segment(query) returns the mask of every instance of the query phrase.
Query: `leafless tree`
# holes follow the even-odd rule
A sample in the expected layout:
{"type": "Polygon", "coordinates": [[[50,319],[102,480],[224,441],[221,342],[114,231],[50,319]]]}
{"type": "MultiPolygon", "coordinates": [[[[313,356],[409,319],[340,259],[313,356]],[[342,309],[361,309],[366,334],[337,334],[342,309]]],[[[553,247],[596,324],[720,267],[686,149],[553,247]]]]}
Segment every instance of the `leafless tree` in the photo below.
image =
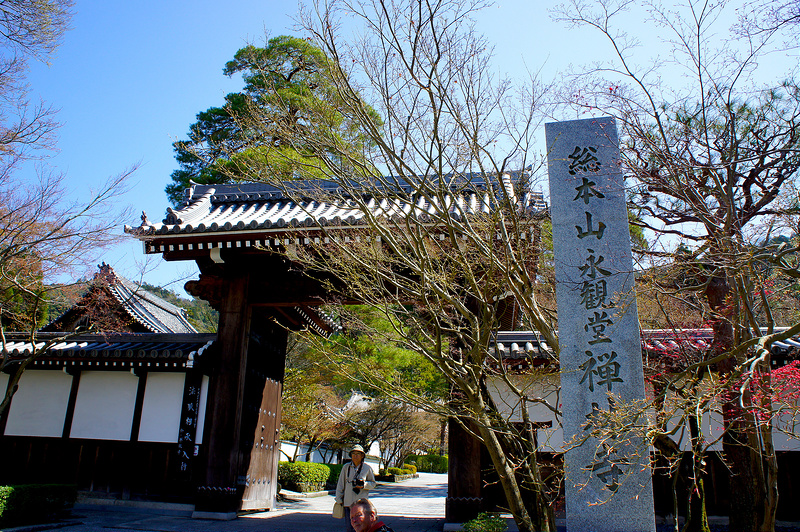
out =
{"type": "Polygon", "coordinates": [[[88,265],[94,263],[100,250],[119,239],[112,232],[119,218],[118,198],[125,189],[126,178],[133,170],[126,171],[84,194],[82,199],[71,201],[67,193],[65,176],[40,165],[34,178],[24,177],[20,171],[21,161],[42,157],[42,150],[54,148],[56,124],[53,110],[43,104],[32,105],[28,100],[26,77],[28,59],[48,61],[61,41],[69,25],[73,2],[69,0],[14,0],[0,4],[0,339],[2,343],[0,370],[10,372],[9,384],[0,406],[0,415],[6,410],[26,367],[57,340],[37,341],[36,331],[45,315],[55,282],[77,272],[86,273],[88,265]],[[6,331],[25,332],[29,347],[13,359],[7,350],[6,331]]]}
{"type": "MultiPolygon", "coordinates": [[[[453,389],[449,407],[402,393],[398,382],[384,383],[385,392],[418,407],[454,416],[486,446],[520,530],[555,530],[549,495],[540,474],[535,441],[527,409],[518,410],[516,420],[496,406],[486,381],[499,378],[517,397],[528,397],[489,348],[498,329],[523,327],[536,330],[556,350],[552,316],[540,308],[534,295],[543,214],[530,193],[531,146],[538,122],[536,113],[543,88],[532,80],[520,87],[492,74],[490,45],[474,29],[473,18],[487,2],[468,0],[428,3],[417,0],[352,2],[335,0],[317,2],[301,15],[302,23],[329,60],[327,70],[342,119],[358,125],[369,141],[354,146],[339,143],[313,121],[285,135],[316,157],[316,164],[298,177],[322,175],[336,183],[337,189],[303,190],[313,201],[301,203],[311,208],[319,201],[346,202],[362,228],[339,232],[336,220],[322,221],[313,231],[326,233],[318,245],[288,250],[292,258],[311,270],[329,272],[342,281],[343,290],[331,289],[345,301],[358,301],[379,309],[405,348],[420,353],[433,363],[453,389]],[[347,35],[341,21],[359,22],[359,32],[347,35]]],[[[292,195],[292,184],[274,183],[292,195]]]]}
{"type": "Polygon", "coordinates": [[[31,104],[28,99],[28,88],[25,77],[29,58],[47,62],[61,41],[69,25],[73,2],[69,0],[15,0],[3,3],[0,7],[0,162],[0,172],[7,173],[19,159],[30,155],[31,151],[42,148],[51,148],[55,139],[54,134],[57,125],[54,119],[54,110],[44,104],[31,104]]]}

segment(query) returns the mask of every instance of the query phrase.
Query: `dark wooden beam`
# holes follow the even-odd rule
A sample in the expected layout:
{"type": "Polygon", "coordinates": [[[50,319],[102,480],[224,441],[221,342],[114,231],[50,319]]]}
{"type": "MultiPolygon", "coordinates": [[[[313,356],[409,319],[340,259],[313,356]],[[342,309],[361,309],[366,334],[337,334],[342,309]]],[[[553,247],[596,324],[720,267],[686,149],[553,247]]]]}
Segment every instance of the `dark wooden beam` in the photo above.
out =
{"type": "Polygon", "coordinates": [[[74,417],[78,391],[80,383],[81,375],[81,371],[76,371],[70,375],[72,375],[72,382],[66,410],[64,424],[62,432],[62,438],[66,439],[70,437],[71,427],[74,417]]]}
{"type": "Polygon", "coordinates": [[[130,436],[130,441],[136,442],[138,440],[143,408],[144,399],[146,388],[148,372],[146,371],[141,371],[136,373],[139,379],[137,388],[137,392],[130,436]]]}
{"type": "Polygon", "coordinates": [[[241,500],[241,487],[238,481],[240,462],[242,407],[244,397],[247,362],[247,346],[250,326],[250,312],[247,300],[250,276],[241,271],[226,277],[222,285],[224,296],[221,301],[218,334],[214,351],[213,371],[210,376],[204,437],[206,462],[198,492],[196,512],[210,512],[228,514],[236,512],[241,500]]]}

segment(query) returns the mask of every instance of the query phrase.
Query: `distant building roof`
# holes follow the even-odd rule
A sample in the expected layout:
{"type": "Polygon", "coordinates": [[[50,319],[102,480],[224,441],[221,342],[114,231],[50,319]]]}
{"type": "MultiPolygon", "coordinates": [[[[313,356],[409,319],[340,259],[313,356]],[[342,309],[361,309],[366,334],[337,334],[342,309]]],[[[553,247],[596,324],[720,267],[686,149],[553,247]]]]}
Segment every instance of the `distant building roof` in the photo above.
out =
{"type": "Polygon", "coordinates": [[[147,291],[137,284],[116,274],[111,266],[103,263],[99,266],[99,272],[95,274],[90,290],[74,305],[60,316],[44,327],[42,331],[74,330],[78,324],[88,328],[92,324],[106,332],[125,332],[127,331],[108,331],[109,324],[113,328],[115,323],[123,323],[118,319],[101,324],[95,323],[102,320],[97,318],[107,313],[122,312],[134,322],[139,325],[142,331],[133,326],[129,332],[173,333],[197,333],[196,329],[190,324],[183,309],[147,291]],[[97,297],[97,291],[104,291],[111,295],[116,305],[110,306],[101,298],[97,297]],[[109,306],[109,308],[95,308],[99,306],[109,306]]]}
{"type": "MultiPolygon", "coordinates": [[[[498,331],[493,342],[489,348],[489,354],[502,361],[507,370],[526,371],[534,367],[547,366],[557,362],[551,347],[535,331],[498,331]]],[[[643,355],[666,360],[679,354],[690,353],[699,354],[710,348],[713,338],[713,330],[700,328],[698,329],[650,329],[641,331],[643,355]]],[[[776,341],[771,345],[772,367],[780,367],[793,360],[800,358],[800,337],[794,337],[781,341],[776,341]]]]}

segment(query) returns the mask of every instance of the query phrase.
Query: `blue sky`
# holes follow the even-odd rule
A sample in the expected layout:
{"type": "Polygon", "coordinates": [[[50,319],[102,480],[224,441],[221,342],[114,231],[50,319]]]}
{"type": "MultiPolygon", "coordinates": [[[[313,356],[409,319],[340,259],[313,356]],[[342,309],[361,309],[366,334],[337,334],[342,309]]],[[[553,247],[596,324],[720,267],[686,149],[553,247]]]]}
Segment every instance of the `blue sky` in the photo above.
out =
{"type": "MultiPolygon", "coordinates": [[[[296,0],[239,0],[230,3],[208,0],[145,0],[137,2],[77,0],[71,28],[49,65],[32,63],[29,80],[33,94],[59,109],[60,130],[57,152],[48,163],[66,174],[72,193],[79,196],[102,184],[106,178],[139,163],[124,201],[132,209],[131,217],[119,220],[120,245],[106,253],[104,260],[121,273],[135,280],[143,276],[150,283],[168,285],[180,292],[186,277],[197,275],[194,263],[165,264],[157,261],[142,265],[145,258],[140,244],[123,236],[122,224],[137,225],[143,209],[151,220],[161,220],[168,203],[163,190],[176,166],[171,145],[176,140],[184,138],[197,113],[223,101],[224,94],[241,89],[241,80],[222,75],[222,68],[237,50],[249,42],[263,42],[264,35],[296,34],[294,19],[298,5],[296,0]]],[[[543,8],[535,9],[525,0],[500,4],[484,12],[480,23],[490,38],[497,41],[499,61],[509,64],[513,58],[519,67],[526,56],[529,68],[537,68],[546,59],[542,51],[552,47],[552,36],[544,30],[559,27],[550,21],[543,8]]]]}
{"type": "MultiPolygon", "coordinates": [[[[76,197],[102,184],[107,177],[140,163],[124,201],[133,211],[128,219],[119,219],[120,244],[103,258],[122,274],[134,279],[141,278],[144,258],[140,243],[126,238],[121,228],[125,223],[137,225],[143,209],[151,220],[160,220],[168,204],[163,190],[176,166],[171,142],[184,138],[197,113],[223,101],[224,95],[241,88],[241,80],[224,77],[221,69],[237,50],[249,42],[263,42],[264,35],[300,34],[293,30],[298,0],[239,0],[227,3],[209,0],[142,0],[135,2],[112,0],[77,0],[71,28],[49,66],[32,63],[29,81],[34,98],[41,98],[60,110],[59,151],[48,163],[68,175],[66,180],[76,197]]],[[[524,76],[526,69],[542,72],[549,79],[573,63],[578,64],[597,58],[597,51],[608,47],[598,36],[585,31],[566,30],[562,24],[551,21],[547,8],[555,1],[507,0],[483,11],[477,25],[495,45],[496,70],[524,76]]],[[[147,265],[144,280],[155,284],[168,285],[180,292],[186,279],[197,275],[194,263],[164,264],[157,261],[147,265]]]]}
{"type": "MultiPolygon", "coordinates": [[[[266,30],[273,35],[288,33],[293,25],[290,15],[296,12],[297,0],[240,1],[232,2],[147,0],[138,2],[77,0],[70,30],[48,66],[32,63],[29,81],[33,94],[59,109],[58,119],[62,125],[59,131],[58,152],[48,163],[67,174],[67,182],[73,193],[79,195],[102,184],[107,177],[118,174],[135,164],[141,165],[132,177],[130,192],[122,199],[133,210],[130,219],[119,219],[120,245],[106,253],[104,260],[121,273],[133,279],[141,278],[144,258],[140,243],[124,236],[122,227],[125,223],[137,225],[143,209],[151,220],[161,220],[168,203],[163,191],[175,166],[171,143],[184,137],[199,111],[222,102],[224,94],[241,89],[241,81],[223,76],[222,68],[237,50],[249,42],[261,42],[266,30]]],[[[172,288],[181,291],[185,276],[197,274],[193,263],[164,264],[156,261],[147,264],[144,279],[155,284],[173,283],[172,288]]]]}

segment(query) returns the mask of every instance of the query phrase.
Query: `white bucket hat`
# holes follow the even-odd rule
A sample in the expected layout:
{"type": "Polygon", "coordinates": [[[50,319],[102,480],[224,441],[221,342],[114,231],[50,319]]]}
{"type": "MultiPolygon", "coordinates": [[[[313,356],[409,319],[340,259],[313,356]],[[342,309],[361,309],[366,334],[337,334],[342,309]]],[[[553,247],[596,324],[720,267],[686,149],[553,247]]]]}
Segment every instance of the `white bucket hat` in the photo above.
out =
{"type": "Polygon", "coordinates": [[[362,446],[360,445],[356,445],[351,448],[349,454],[352,458],[353,453],[358,452],[359,452],[365,455],[366,454],[362,446]]]}

